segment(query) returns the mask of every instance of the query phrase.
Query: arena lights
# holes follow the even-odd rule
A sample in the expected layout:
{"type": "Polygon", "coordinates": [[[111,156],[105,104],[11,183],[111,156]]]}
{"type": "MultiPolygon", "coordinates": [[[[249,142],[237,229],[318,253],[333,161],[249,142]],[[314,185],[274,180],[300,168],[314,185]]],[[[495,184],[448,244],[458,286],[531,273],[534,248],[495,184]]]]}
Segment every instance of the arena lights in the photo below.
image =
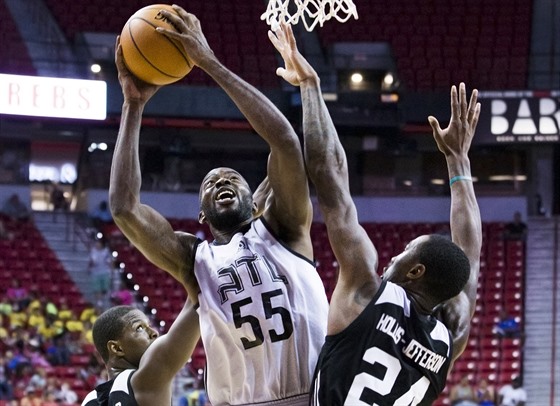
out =
{"type": "Polygon", "coordinates": [[[102,69],[101,67],[102,66],[97,63],[93,63],[90,67],[91,72],[95,74],[100,73],[102,69]]]}
{"type": "Polygon", "coordinates": [[[358,72],[356,72],[351,75],[350,79],[353,84],[358,84],[362,83],[364,79],[362,74],[358,72]]]}

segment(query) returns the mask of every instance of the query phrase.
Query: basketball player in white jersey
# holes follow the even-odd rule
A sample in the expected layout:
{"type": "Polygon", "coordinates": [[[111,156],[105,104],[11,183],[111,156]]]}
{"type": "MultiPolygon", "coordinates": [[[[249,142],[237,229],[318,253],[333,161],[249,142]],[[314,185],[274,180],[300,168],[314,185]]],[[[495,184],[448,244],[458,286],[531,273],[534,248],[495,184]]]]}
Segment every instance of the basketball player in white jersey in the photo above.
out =
{"type": "Polygon", "coordinates": [[[168,221],[151,207],[141,203],[140,194],[141,175],[137,154],[143,108],[159,87],[139,82],[126,70],[119,46],[117,50],[117,65],[124,98],[121,123],[112,165],[109,200],[115,222],[131,242],[154,264],[169,273],[184,285],[190,298],[198,308],[201,334],[207,357],[206,390],[212,405],[306,405],[308,401],[313,371],[326,333],[328,305],[323,284],[314,266],[311,237],[312,209],[301,147],[297,135],[285,117],[264,95],[230,71],[218,61],[202,33],[198,19],[181,8],[174,6],[180,16],[163,11],[162,15],[171,21],[180,33],[162,30],[162,34],[180,41],[193,62],[213,78],[231,98],[258,134],[270,145],[265,205],[257,208],[246,180],[234,169],[223,167],[212,170],[205,177],[200,188],[200,222],[208,224],[215,240],[211,243],[199,241],[192,233],[173,230],[168,221]]]}
{"type": "Polygon", "coordinates": [[[326,223],[329,239],[340,267],[338,280],[330,304],[327,335],[314,376],[311,405],[431,405],[444,388],[448,371],[467,345],[471,319],[474,312],[482,236],[480,214],[473,188],[468,153],[480,113],[476,89],[467,105],[465,85],[461,83],[458,94],[455,85],[451,90],[451,118],[448,128],[442,129],[434,117],[429,118],[438,147],[445,156],[450,177],[451,199],[451,227],[452,241],[442,236],[424,235],[412,240],[402,253],[393,258],[381,277],[377,274],[378,262],[377,253],[365,230],[360,226],[349,189],[346,156],[322,97],[318,75],[298,51],[291,28],[284,24],[276,34],[269,32],[269,37],[283,57],[286,66],[276,72],[291,84],[300,86],[303,106],[304,151],[309,175],[317,190],[319,205],[326,223]]]}
{"type": "Polygon", "coordinates": [[[178,371],[185,366],[199,339],[198,315],[188,300],[167,333],[161,336],[150,324],[148,317],[142,311],[130,306],[118,306],[110,308],[99,316],[93,326],[93,337],[96,348],[103,360],[110,380],[99,385],[83,399],[82,406],[138,406],[171,405],[173,380],[178,371]]]}

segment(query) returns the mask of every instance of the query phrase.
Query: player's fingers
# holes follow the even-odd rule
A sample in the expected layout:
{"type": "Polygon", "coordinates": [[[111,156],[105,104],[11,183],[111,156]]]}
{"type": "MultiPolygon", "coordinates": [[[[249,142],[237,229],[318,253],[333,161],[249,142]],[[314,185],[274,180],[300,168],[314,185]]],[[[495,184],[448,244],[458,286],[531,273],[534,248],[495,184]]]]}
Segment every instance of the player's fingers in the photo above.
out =
{"type": "Polygon", "coordinates": [[[276,49],[277,49],[280,53],[282,48],[283,48],[277,36],[278,35],[270,30],[269,29],[268,34],[269,39],[276,49]]]}
{"type": "Polygon", "coordinates": [[[428,121],[430,125],[432,128],[434,137],[442,132],[442,130],[438,120],[434,117],[433,116],[429,116],[428,119],[428,121]]]}
{"type": "Polygon", "coordinates": [[[477,99],[478,93],[477,89],[473,89],[469,103],[468,111],[468,115],[467,119],[469,123],[473,120],[475,113],[477,105],[477,99]]]}
{"type": "Polygon", "coordinates": [[[451,88],[450,98],[451,104],[451,121],[455,118],[459,118],[460,116],[459,105],[457,97],[457,89],[455,85],[454,84],[451,88]]]}
{"type": "Polygon", "coordinates": [[[184,16],[181,16],[175,13],[171,12],[167,10],[162,9],[159,11],[163,17],[180,33],[185,32],[188,28],[190,23],[188,15],[184,16]]]}
{"type": "Polygon", "coordinates": [[[197,18],[192,14],[188,13],[185,9],[180,6],[176,4],[173,4],[172,7],[175,11],[181,18],[184,21],[190,20],[192,17],[197,18]]]}
{"type": "Polygon", "coordinates": [[[284,22],[282,27],[285,33],[287,41],[290,47],[290,49],[296,49],[297,47],[295,37],[292,30],[291,25],[290,25],[285,22],[284,22]]]}
{"type": "Polygon", "coordinates": [[[461,120],[466,121],[467,119],[468,112],[467,111],[466,90],[465,83],[461,82],[459,86],[459,98],[460,116],[461,120]]]}
{"type": "Polygon", "coordinates": [[[162,27],[158,27],[157,26],[156,31],[167,37],[171,39],[174,39],[180,42],[182,39],[182,35],[174,30],[172,30],[166,29],[162,27]]]}
{"type": "Polygon", "coordinates": [[[476,129],[479,119],[481,107],[481,103],[477,103],[475,107],[475,111],[471,123],[472,132],[474,133],[476,129]]]}

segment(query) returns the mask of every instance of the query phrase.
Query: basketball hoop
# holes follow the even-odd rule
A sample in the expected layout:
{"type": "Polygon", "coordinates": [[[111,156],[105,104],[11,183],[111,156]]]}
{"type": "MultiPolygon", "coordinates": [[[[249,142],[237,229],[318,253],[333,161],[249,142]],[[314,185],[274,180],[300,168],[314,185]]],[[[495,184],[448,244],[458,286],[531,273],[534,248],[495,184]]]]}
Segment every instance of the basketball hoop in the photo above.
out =
{"type": "Polygon", "coordinates": [[[301,19],[307,31],[312,31],[316,25],[323,26],[324,22],[334,18],[342,23],[346,22],[350,17],[358,18],[356,7],[352,0],[294,0],[293,6],[290,4],[292,0],[269,0],[267,10],[261,16],[261,20],[265,20],[272,30],[276,30],[282,21],[294,25],[301,19]],[[290,12],[289,7],[294,7],[295,11],[290,12]]]}

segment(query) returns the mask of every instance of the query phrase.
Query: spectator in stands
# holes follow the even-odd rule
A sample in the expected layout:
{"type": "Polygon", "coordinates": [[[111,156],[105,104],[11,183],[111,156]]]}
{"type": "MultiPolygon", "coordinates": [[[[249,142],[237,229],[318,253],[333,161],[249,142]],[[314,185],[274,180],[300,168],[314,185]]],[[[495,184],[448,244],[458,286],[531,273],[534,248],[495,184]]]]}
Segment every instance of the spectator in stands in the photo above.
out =
{"type": "Polygon", "coordinates": [[[17,221],[27,221],[31,218],[31,213],[27,206],[22,202],[18,194],[14,193],[7,199],[2,208],[2,213],[3,213],[10,218],[17,221]]]}
{"type": "Polygon", "coordinates": [[[114,268],[114,263],[111,251],[106,244],[104,239],[96,239],[90,247],[89,252],[88,274],[89,274],[91,278],[97,306],[102,307],[106,305],[107,296],[111,290],[111,284],[114,268]]]}
{"type": "Polygon", "coordinates": [[[72,318],[74,314],[73,310],[70,308],[68,303],[65,297],[61,297],[59,303],[58,317],[57,315],[58,320],[62,322],[62,326],[68,320],[72,318]]]}
{"type": "Polygon", "coordinates": [[[204,389],[198,387],[196,379],[192,378],[184,383],[183,389],[183,393],[179,400],[179,406],[205,406],[207,403],[207,397],[204,389]]]}
{"type": "Polygon", "coordinates": [[[47,349],[47,358],[52,365],[69,365],[71,353],[69,349],[69,339],[68,334],[65,330],[62,333],[54,337],[51,342],[47,349]]]}
{"type": "Polygon", "coordinates": [[[40,302],[44,312],[45,318],[49,320],[56,320],[58,316],[58,309],[55,303],[52,301],[46,296],[42,296],[40,299],[40,302]]]}
{"type": "Polygon", "coordinates": [[[182,283],[191,299],[199,302],[202,337],[207,357],[206,375],[210,402],[214,404],[240,404],[267,403],[291,397],[293,403],[307,404],[313,369],[324,337],[328,312],[328,303],[323,285],[313,263],[313,247],[310,234],[312,215],[308,184],[299,140],[291,124],[267,97],[225,67],[210,48],[195,16],[174,5],[178,14],[162,10],[161,14],[184,34],[171,30],[160,30],[162,34],[180,41],[194,64],[211,76],[240,109],[255,130],[269,145],[267,172],[271,190],[261,217],[256,218],[260,207],[255,203],[248,181],[233,169],[221,166],[207,173],[200,186],[200,201],[199,222],[208,225],[215,239],[214,243],[198,240],[194,234],[197,230],[175,231],[165,217],[142,202],[140,197],[141,175],[138,159],[138,149],[143,109],[159,87],[136,81],[123,63],[121,46],[117,45],[117,65],[124,98],[122,120],[113,159],[109,195],[109,201],[115,221],[126,236],[148,259],[182,283]],[[255,310],[249,317],[241,316],[237,307],[246,302],[255,310]],[[220,269],[229,269],[232,279],[232,289],[224,284],[220,269]],[[241,338],[235,325],[240,322],[252,332],[241,338]],[[244,381],[247,376],[258,376],[259,383],[248,386],[244,381]],[[279,312],[278,317],[270,317],[268,309],[273,302],[271,313],[279,312]],[[252,282],[244,279],[248,268],[252,282]],[[220,316],[214,317],[218,308],[220,316]]]}
{"type": "Polygon", "coordinates": [[[26,354],[32,366],[36,368],[50,369],[51,366],[49,362],[46,358],[43,352],[43,348],[41,346],[41,341],[38,337],[34,337],[28,341],[28,346],[26,354]]]}
{"type": "Polygon", "coordinates": [[[78,335],[84,330],[84,326],[82,321],[80,320],[79,319],[77,315],[73,314],[72,313],[72,317],[66,321],[65,326],[66,330],[71,333],[77,333],[78,335]]]}
{"type": "Polygon", "coordinates": [[[479,406],[495,406],[496,397],[495,396],[495,390],[493,386],[489,384],[486,379],[481,379],[478,385],[475,390],[476,399],[479,406]]]}
{"type": "Polygon", "coordinates": [[[513,216],[513,220],[505,225],[504,232],[504,238],[507,240],[520,240],[525,241],[527,236],[528,229],[526,223],[522,221],[522,216],[520,212],[516,211],[513,216]]]}
{"type": "Polygon", "coordinates": [[[55,375],[47,376],[47,383],[45,388],[43,391],[43,399],[47,402],[53,402],[58,405],[56,397],[60,389],[60,385],[59,378],[55,375]]]}
{"type": "Polygon", "coordinates": [[[89,321],[92,325],[94,322],[98,315],[97,309],[91,302],[87,302],[86,305],[80,314],[80,319],[82,322],[89,321]]]}
{"type": "Polygon", "coordinates": [[[2,314],[8,317],[9,317],[13,310],[13,307],[10,301],[9,301],[6,293],[6,295],[2,295],[0,298],[0,314],[2,314]]]}
{"type": "Polygon", "coordinates": [[[67,212],[69,208],[69,203],[66,198],[63,191],[60,186],[53,182],[52,189],[50,195],[50,201],[53,212],[53,221],[57,222],[56,221],[57,217],[57,212],[67,212]]]}
{"type": "Polygon", "coordinates": [[[43,393],[47,386],[47,370],[43,367],[38,367],[34,369],[34,372],[29,381],[26,390],[36,391],[40,393],[43,393]]]}
{"type": "Polygon", "coordinates": [[[7,365],[6,359],[4,355],[0,352],[0,400],[13,400],[13,387],[10,378],[10,371],[7,365]]]}
{"type": "Polygon", "coordinates": [[[522,380],[519,376],[512,379],[511,384],[507,384],[501,387],[498,393],[498,406],[525,406],[527,399],[527,394],[525,390],[522,386],[522,380]]]}
{"type": "Polygon", "coordinates": [[[432,404],[444,389],[449,369],[467,345],[476,302],[482,240],[482,227],[479,209],[472,182],[470,161],[468,155],[478,122],[480,110],[475,89],[468,102],[464,82],[450,91],[451,117],[447,128],[442,129],[436,117],[428,117],[438,149],[444,154],[450,179],[451,198],[450,225],[452,240],[435,234],[417,237],[384,268],[382,278],[378,273],[379,258],[376,249],[364,228],[359,224],[356,208],[350,193],[346,155],[321,93],[319,76],[298,50],[291,26],[284,23],[276,33],[269,32],[269,37],[284,59],[285,66],[276,72],[291,84],[300,86],[303,108],[304,153],[308,176],[314,185],[332,249],[339,264],[338,280],[330,302],[326,340],[319,357],[312,389],[312,404],[362,404],[365,397],[369,404],[432,404]],[[379,377],[370,375],[374,369],[385,370],[383,383],[376,385],[379,377]],[[439,358],[437,368],[427,367],[423,357],[439,358]]]}
{"type": "Polygon", "coordinates": [[[495,334],[502,338],[517,338],[522,337],[522,331],[521,326],[517,319],[513,316],[508,313],[505,309],[501,309],[498,322],[496,324],[493,330],[495,334]]]}
{"type": "Polygon", "coordinates": [[[458,383],[452,387],[449,398],[452,406],[476,406],[479,404],[476,400],[475,390],[474,389],[470,382],[470,379],[468,375],[464,375],[458,383]]]}
{"type": "Polygon", "coordinates": [[[22,285],[20,279],[14,278],[11,282],[11,286],[7,289],[6,294],[7,299],[14,305],[17,304],[20,311],[25,311],[31,300],[29,291],[26,287],[22,285]]]}
{"type": "Polygon", "coordinates": [[[113,292],[111,296],[111,300],[113,305],[120,305],[135,306],[135,297],[133,291],[127,287],[125,283],[121,280],[119,280],[118,288],[113,292]]]}
{"type": "Polygon", "coordinates": [[[51,319],[52,318],[47,318],[44,325],[39,328],[37,332],[39,333],[45,342],[50,341],[55,337],[63,333],[64,329],[63,323],[59,320],[51,319]]]}
{"type": "Polygon", "coordinates": [[[42,398],[39,392],[33,388],[26,388],[24,394],[24,395],[20,400],[19,406],[42,406],[42,398]]]}
{"type": "Polygon", "coordinates": [[[43,314],[43,310],[41,306],[28,306],[28,319],[27,323],[28,327],[35,328],[37,331],[46,325],[46,320],[43,314]]]}
{"type": "Polygon", "coordinates": [[[113,219],[110,211],[108,205],[107,201],[101,201],[96,209],[92,213],[90,217],[93,227],[98,230],[102,230],[104,225],[113,223],[113,219]]]}
{"type": "Polygon", "coordinates": [[[110,381],[99,385],[87,395],[81,406],[98,406],[97,397],[107,399],[110,405],[115,403],[115,391],[118,400],[123,404],[162,405],[171,405],[172,383],[177,372],[186,365],[200,337],[198,315],[188,299],[182,310],[175,320],[166,334],[158,337],[158,333],[150,324],[148,317],[138,309],[128,306],[118,306],[110,308],[100,315],[94,324],[93,333],[96,349],[104,361],[110,381]]]}
{"type": "Polygon", "coordinates": [[[60,390],[55,395],[56,400],[64,405],[73,405],[78,401],[78,397],[75,391],[71,389],[70,384],[64,380],[60,386],[60,390]]]}

